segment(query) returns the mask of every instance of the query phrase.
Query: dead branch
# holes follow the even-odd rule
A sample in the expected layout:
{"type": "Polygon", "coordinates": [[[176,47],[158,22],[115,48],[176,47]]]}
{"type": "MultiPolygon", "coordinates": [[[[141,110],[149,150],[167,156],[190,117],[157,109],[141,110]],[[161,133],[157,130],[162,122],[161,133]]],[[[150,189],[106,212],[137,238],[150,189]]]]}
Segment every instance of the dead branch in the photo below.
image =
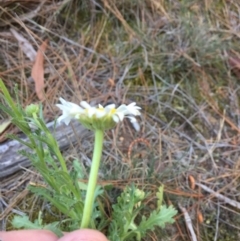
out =
{"type": "MultiPolygon", "coordinates": [[[[27,151],[30,149],[15,140],[10,140],[0,145],[0,178],[6,177],[18,171],[23,167],[25,168],[31,166],[30,161],[25,157],[19,154],[19,151],[27,151]]],[[[52,122],[47,125],[53,134],[56,139],[61,150],[68,148],[70,144],[75,143],[79,140],[84,139],[90,136],[91,132],[85,129],[76,121],[71,123],[73,124],[68,126],[63,124],[59,125],[54,129],[53,127],[54,123],[52,122]]],[[[23,141],[27,141],[28,138],[25,136],[20,137],[23,141]]]]}

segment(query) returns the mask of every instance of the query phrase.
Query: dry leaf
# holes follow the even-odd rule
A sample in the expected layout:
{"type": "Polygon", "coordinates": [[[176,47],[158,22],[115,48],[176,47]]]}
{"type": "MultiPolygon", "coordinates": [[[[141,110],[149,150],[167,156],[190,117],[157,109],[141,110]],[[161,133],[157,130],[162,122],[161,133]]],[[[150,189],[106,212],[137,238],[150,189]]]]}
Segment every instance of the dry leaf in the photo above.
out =
{"type": "Polygon", "coordinates": [[[111,87],[114,87],[115,85],[115,81],[111,78],[109,78],[108,81],[111,87]]]}
{"type": "Polygon", "coordinates": [[[200,224],[201,223],[202,224],[204,220],[204,218],[202,212],[201,213],[198,209],[197,213],[197,217],[200,224]]]}
{"type": "Polygon", "coordinates": [[[39,99],[42,100],[44,99],[44,95],[43,91],[44,85],[44,53],[47,47],[47,40],[45,40],[39,48],[37,53],[35,62],[32,69],[31,76],[34,80],[36,93],[39,99]]]}
{"type": "Polygon", "coordinates": [[[0,134],[2,134],[8,127],[11,123],[11,121],[9,120],[5,121],[4,122],[0,124],[0,134]]]}
{"type": "Polygon", "coordinates": [[[195,180],[193,176],[191,175],[188,176],[190,188],[193,190],[195,189],[195,180]]]}
{"type": "Polygon", "coordinates": [[[11,28],[10,30],[14,36],[18,41],[20,47],[24,54],[26,54],[27,57],[32,61],[34,61],[36,58],[37,53],[36,52],[33,47],[28,40],[26,40],[23,36],[13,29],[11,28]]]}
{"type": "Polygon", "coordinates": [[[11,121],[9,120],[5,120],[7,121],[3,121],[0,125],[0,143],[4,142],[7,138],[6,135],[7,131],[8,133],[11,128],[11,121]]]}

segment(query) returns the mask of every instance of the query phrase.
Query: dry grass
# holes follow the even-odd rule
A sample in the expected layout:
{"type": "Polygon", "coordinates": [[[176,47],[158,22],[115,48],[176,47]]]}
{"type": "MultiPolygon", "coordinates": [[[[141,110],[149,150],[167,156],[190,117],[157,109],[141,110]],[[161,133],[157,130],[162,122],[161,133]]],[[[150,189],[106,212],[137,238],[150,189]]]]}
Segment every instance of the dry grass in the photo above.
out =
{"type": "MultiPolygon", "coordinates": [[[[240,5],[235,1],[160,1],[154,0],[112,1],[108,0],[84,1],[38,1],[5,1],[0,8],[1,21],[0,26],[0,76],[13,94],[15,83],[19,88],[19,99],[23,105],[38,101],[30,76],[32,64],[19,49],[18,44],[9,31],[10,27],[14,28],[29,40],[35,48],[45,39],[50,40],[45,63],[46,100],[43,104],[46,121],[52,120],[58,113],[54,106],[60,96],[76,103],[83,99],[96,103],[100,102],[104,104],[110,102],[118,103],[136,101],[143,109],[141,120],[141,131],[136,134],[127,122],[107,134],[100,176],[102,181],[113,183],[118,189],[133,181],[147,189],[156,190],[160,182],[165,184],[166,201],[185,207],[191,217],[198,241],[211,240],[239,240],[240,217],[238,208],[233,207],[217,197],[203,190],[198,186],[193,190],[189,184],[189,175],[193,177],[196,182],[201,183],[235,202],[239,201],[239,150],[239,136],[240,128],[238,86],[240,59],[239,33],[240,25],[239,17],[240,5]],[[201,223],[201,212],[204,219],[201,223]]],[[[159,230],[149,236],[146,240],[191,240],[190,234],[187,230],[183,216],[180,211],[174,226],[164,231],[159,230]]],[[[91,140],[86,140],[87,144],[80,148],[76,146],[65,154],[68,158],[79,158],[87,165],[91,156],[91,140]]],[[[6,117],[1,113],[1,120],[6,117]]]]}

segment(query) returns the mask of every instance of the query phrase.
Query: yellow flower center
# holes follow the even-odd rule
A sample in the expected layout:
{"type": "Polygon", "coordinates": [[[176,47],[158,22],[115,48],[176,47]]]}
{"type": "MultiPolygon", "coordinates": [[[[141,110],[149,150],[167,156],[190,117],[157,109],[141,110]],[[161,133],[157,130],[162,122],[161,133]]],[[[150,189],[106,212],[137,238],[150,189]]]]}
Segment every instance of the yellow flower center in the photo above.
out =
{"type": "Polygon", "coordinates": [[[114,115],[115,114],[117,110],[115,108],[110,111],[110,115],[114,115]]]}

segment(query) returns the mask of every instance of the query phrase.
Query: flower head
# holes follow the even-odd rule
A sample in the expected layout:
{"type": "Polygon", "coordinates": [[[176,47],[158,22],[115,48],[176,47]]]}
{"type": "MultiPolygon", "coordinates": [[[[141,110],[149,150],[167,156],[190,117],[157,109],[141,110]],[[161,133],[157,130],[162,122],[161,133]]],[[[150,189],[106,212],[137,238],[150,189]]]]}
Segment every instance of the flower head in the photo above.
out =
{"type": "Polygon", "coordinates": [[[80,106],[70,102],[65,101],[62,97],[60,100],[61,104],[56,104],[64,113],[58,118],[57,122],[64,122],[67,126],[72,119],[76,119],[80,121],[86,128],[94,130],[99,129],[103,130],[108,129],[115,127],[118,122],[123,121],[124,117],[129,118],[134,127],[138,132],[139,126],[135,117],[141,114],[139,110],[142,109],[135,104],[137,103],[132,103],[128,105],[124,104],[116,108],[115,104],[111,104],[104,107],[100,104],[96,107],[93,107],[85,101],[80,102],[80,106]]]}

